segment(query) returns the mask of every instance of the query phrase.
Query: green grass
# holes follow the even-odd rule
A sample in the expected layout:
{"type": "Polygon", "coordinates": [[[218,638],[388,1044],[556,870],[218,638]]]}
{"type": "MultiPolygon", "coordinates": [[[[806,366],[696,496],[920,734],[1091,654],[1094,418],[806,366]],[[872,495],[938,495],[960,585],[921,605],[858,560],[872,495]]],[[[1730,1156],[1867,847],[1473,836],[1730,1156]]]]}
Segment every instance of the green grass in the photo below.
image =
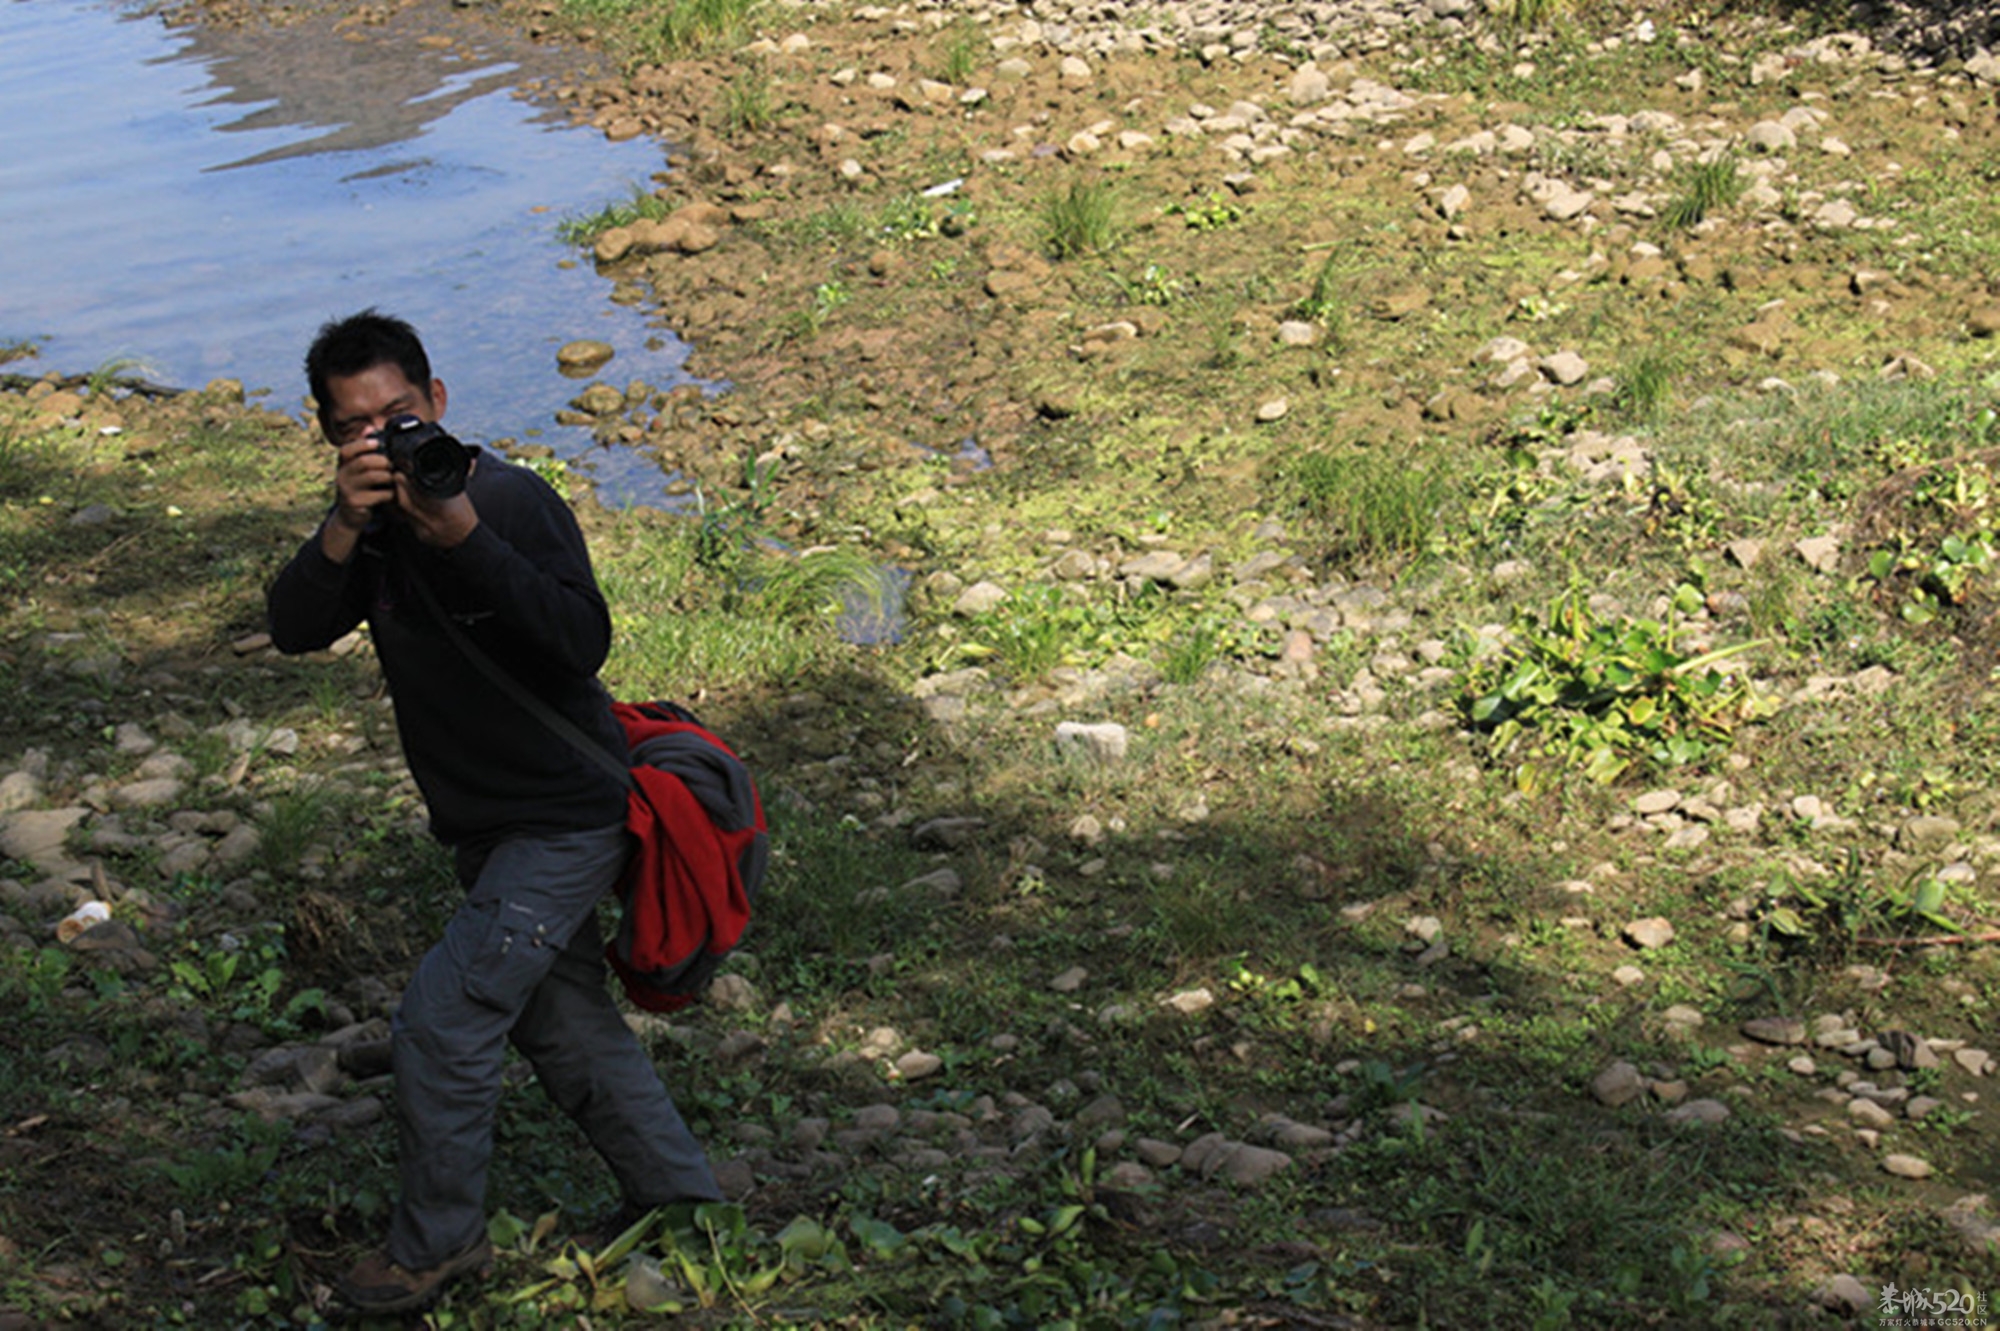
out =
{"type": "Polygon", "coordinates": [[[1322,261],[1315,273],[1309,292],[1291,308],[1292,317],[1319,324],[1328,331],[1330,343],[1337,348],[1342,344],[1348,303],[1341,289],[1341,255],[1331,251],[1322,261]]]}
{"type": "Polygon", "coordinates": [[[990,40],[983,26],[974,21],[962,19],[947,26],[941,33],[936,56],[936,78],[953,85],[964,85],[972,78],[991,49],[990,40]]]}
{"type": "Polygon", "coordinates": [[[671,57],[690,55],[712,47],[739,42],[761,8],[761,0],[668,0],[661,18],[659,30],[665,53],[671,57]]]}
{"type": "Polygon", "coordinates": [[[1647,352],[1640,355],[1618,375],[1617,405],[1638,423],[1656,423],[1671,403],[1678,368],[1673,357],[1659,352],[1647,352]]]}
{"type": "Polygon", "coordinates": [[[591,212],[565,218],[557,223],[557,237],[570,245],[588,246],[606,231],[642,220],[658,220],[667,216],[669,205],[649,191],[635,186],[628,199],[605,204],[591,212]]]}
{"type": "Polygon", "coordinates": [[[742,43],[761,8],[761,0],[560,0],[558,13],[573,27],[589,27],[631,63],[689,58],[712,50],[742,43]]]}
{"type": "Polygon", "coordinates": [[[1675,191],[1660,215],[1662,224],[1673,230],[1689,230],[1733,207],[1740,199],[1747,185],[1733,150],[1726,150],[1707,159],[1694,162],[1675,173],[1675,191]]]}
{"type": "Polygon", "coordinates": [[[257,859],[266,872],[283,873],[296,868],[304,855],[321,841],[325,830],[336,813],[333,802],[323,790],[301,789],[284,793],[274,800],[268,813],[261,823],[257,859]]]}
{"type": "Polygon", "coordinates": [[[839,247],[858,243],[873,235],[876,223],[875,213],[859,200],[842,198],[829,201],[818,209],[801,217],[795,217],[772,229],[778,241],[785,243],[794,242],[816,248],[839,247]]]}
{"type": "Polygon", "coordinates": [[[1121,200],[1115,187],[1104,181],[1073,180],[1065,188],[1047,193],[1040,200],[1038,216],[1042,246],[1053,259],[1062,260],[1106,253],[1117,246],[1123,233],[1121,200]]]}
{"type": "Polygon", "coordinates": [[[1516,29],[1530,31],[1553,28],[1568,20],[1575,6],[1574,0],[1512,0],[1504,12],[1508,22],[1516,29]]]}
{"type": "MultiPolygon", "coordinates": [[[[1366,1168],[1372,1187],[1395,1197],[1390,1211],[1458,1260],[1430,1267],[1420,1295],[1404,1295],[1392,1316],[1426,1315],[1441,1321],[1479,1320],[1497,1301],[1522,1310],[1523,1324],[1558,1326],[1619,1318],[1621,1309],[1652,1305],[1701,1324],[1756,1324],[1727,1317],[1722,1295],[1733,1261],[1710,1253],[1702,1215],[1718,1207],[1725,1182],[1745,1168],[1781,1181],[1789,1171],[1802,1187],[1804,1165],[1785,1141],[1754,1128],[1729,1129],[1721,1140],[1665,1135],[1640,1140],[1608,1132],[1594,1149],[1577,1154],[1571,1132],[1527,1120],[1475,1134],[1444,1126],[1396,1152],[1372,1152],[1366,1168]]],[[[1781,1198],[1789,1188],[1779,1181],[1768,1189],[1781,1198]]]]}
{"type": "Polygon", "coordinates": [[[1419,457],[1397,450],[1373,450],[1348,453],[1310,453],[1289,464],[1288,476],[1305,510],[1324,525],[1328,541],[1339,549],[1364,559],[1415,555],[1426,549],[1440,530],[1441,518],[1456,494],[1447,470],[1437,459],[1419,457]]]}
{"type": "Polygon", "coordinates": [[[723,87],[721,122],[726,133],[754,133],[768,129],[775,122],[778,107],[769,71],[754,68],[744,70],[728,81],[723,87]]]}

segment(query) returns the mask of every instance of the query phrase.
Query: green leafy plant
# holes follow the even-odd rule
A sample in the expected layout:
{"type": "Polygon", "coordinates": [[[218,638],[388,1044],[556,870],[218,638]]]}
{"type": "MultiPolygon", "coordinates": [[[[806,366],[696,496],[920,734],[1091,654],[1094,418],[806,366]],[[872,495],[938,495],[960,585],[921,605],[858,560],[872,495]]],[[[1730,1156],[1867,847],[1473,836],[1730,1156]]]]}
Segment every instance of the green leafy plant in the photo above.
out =
{"type": "Polygon", "coordinates": [[[1975,579],[1986,575],[1994,565],[1995,551],[1992,539],[1987,533],[1955,534],[1945,536],[1933,551],[1907,547],[1878,550],[1869,557],[1868,575],[1885,585],[1903,575],[1909,582],[1899,612],[1908,623],[1923,624],[1933,621],[1945,606],[1963,604],[1975,579]]]}
{"type": "Polygon", "coordinates": [[[1034,678],[1064,662],[1085,618],[1066,598],[1062,588],[1050,584],[1021,589],[993,609],[975,617],[973,627],[976,643],[1014,678],[1034,678]]]}
{"type": "Polygon", "coordinates": [[[1700,474],[1655,463],[1647,475],[1628,478],[1628,487],[1642,492],[1644,497],[1643,515],[1648,533],[1667,537],[1684,550],[1710,548],[1719,542],[1722,516],[1717,504],[1711,499],[1706,481],[1700,474]]]}
{"type": "Polygon", "coordinates": [[[1330,253],[1321,263],[1315,274],[1308,294],[1293,305],[1290,312],[1296,318],[1330,327],[1338,323],[1344,310],[1337,289],[1336,254],[1330,253]]]}
{"type": "Polygon", "coordinates": [[[1381,1111],[1417,1101],[1421,1086],[1421,1070],[1413,1067],[1399,1068],[1389,1061],[1378,1058],[1363,1060],[1354,1073],[1354,1086],[1351,1092],[1358,1107],[1365,1111],[1381,1111]]]}
{"type": "Polygon", "coordinates": [[[261,866],[276,875],[295,870],[304,854],[320,839],[335,814],[329,795],[321,788],[296,788],[280,794],[272,800],[269,812],[260,825],[256,859],[261,866]]]}
{"type": "Polygon", "coordinates": [[[1316,967],[1309,963],[1302,964],[1292,976],[1276,978],[1250,968],[1241,958],[1233,960],[1228,985],[1231,990],[1248,998],[1274,1004],[1296,1003],[1323,994],[1327,988],[1325,979],[1316,967]]]}
{"type": "Polygon", "coordinates": [[[1200,679],[1209,666],[1217,661],[1261,654],[1267,646],[1259,629],[1237,618],[1209,614],[1199,617],[1167,642],[1160,661],[1162,677],[1168,683],[1186,685],[1200,679]]]}
{"type": "Polygon", "coordinates": [[[1928,928],[1947,934],[1956,934],[1964,931],[1965,923],[1949,914],[1951,883],[1946,879],[1933,873],[1914,878],[1901,887],[1880,890],[1878,905],[1884,917],[1898,928],[1922,930],[1928,928]]]}
{"type": "Polygon", "coordinates": [[[568,494],[572,481],[577,477],[568,462],[559,456],[549,455],[526,455],[509,459],[518,465],[536,474],[560,494],[568,494]]]}
{"type": "MultiPolygon", "coordinates": [[[[972,617],[963,638],[953,639],[936,664],[943,669],[974,662],[989,662],[1014,678],[1032,678],[1058,665],[1095,665],[1118,651],[1136,654],[1176,640],[1176,634],[1202,634],[1199,618],[1190,631],[1187,613],[1161,593],[1150,591],[1124,598],[1092,597],[1076,586],[1037,583],[1017,590],[996,605],[972,617]]],[[[1209,652],[1255,651],[1266,645],[1260,631],[1245,625],[1227,625],[1217,619],[1213,638],[1193,650],[1205,661],[1209,652]]]]}
{"type": "Polygon", "coordinates": [[[283,1123],[271,1124],[249,1115],[239,1120],[238,1129],[243,1139],[192,1154],[185,1159],[163,1161],[157,1167],[182,1198],[197,1202],[234,1201],[253,1195],[277,1160],[290,1132],[283,1123]]]}
{"type": "MultiPolygon", "coordinates": [[[[543,1278],[504,1297],[503,1302],[545,1314],[561,1311],[599,1312],[627,1309],[647,1314],[673,1316],[730,1305],[749,1307],[781,1281],[814,1270],[845,1270],[849,1266],[845,1245],[816,1221],[799,1216],[773,1239],[751,1228],[741,1207],[722,1203],[656,1208],[594,1253],[572,1245],[543,1263],[543,1278]]],[[[509,1216],[504,1224],[488,1226],[498,1242],[532,1255],[554,1223],[551,1216],[531,1229],[509,1216]]]]}
{"type": "Polygon", "coordinates": [[[1190,230],[1205,232],[1228,228],[1242,222],[1247,215],[1247,210],[1232,195],[1213,190],[1197,202],[1170,204],[1165,210],[1168,215],[1180,215],[1190,230]]]}
{"type": "Polygon", "coordinates": [[[1895,531],[1868,557],[1867,576],[1885,589],[1901,589],[1901,617],[1914,624],[1931,623],[1946,606],[1963,606],[1994,565],[2000,534],[1994,529],[2000,494],[1991,471],[1982,463],[1966,462],[1932,469],[1911,487],[1909,529],[1895,531]]]}
{"type": "Polygon", "coordinates": [[[1134,304],[1158,307],[1170,306],[1188,295],[1189,283],[1174,276],[1163,266],[1157,263],[1148,263],[1135,279],[1127,279],[1114,274],[1111,279],[1118,288],[1123,299],[1134,304]]]}
{"type": "Polygon", "coordinates": [[[1911,1126],[1922,1132],[1942,1136],[1948,1136],[1971,1123],[1976,1116],[1973,1110],[1955,1105],[1942,1105],[1911,1121],[1911,1126]]]}
{"type": "Polygon", "coordinates": [[[817,332],[831,314],[849,303],[852,299],[852,293],[845,283],[838,281],[830,281],[815,285],[808,313],[807,323],[812,332],[817,332]]]}
{"type": "MultiPolygon", "coordinates": [[[[1772,715],[1777,702],[1749,680],[1721,668],[1732,659],[1764,645],[1754,641],[1689,655],[1678,648],[1674,611],[1665,622],[1624,616],[1611,623],[1596,622],[1579,594],[1562,597],[1544,619],[1529,612],[1517,617],[1510,649],[1474,660],[1463,679],[1463,703],[1470,723],[1486,735],[1489,754],[1500,759],[1522,745],[1528,758],[1517,770],[1517,779],[1530,786],[1539,778],[1535,759],[1552,758],[1580,768],[1592,781],[1611,783],[1639,762],[1670,768],[1705,761],[1726,748],[1739,725],[1772,715]]],[[[1698,590],[1685,584],[1675,592],[1675,607],[1682,612],[1700,598],[1698,590]]]]}
{"type": "MultiPolygon", "coordinates": [[[[1850,943],[1864,932],[1919,933],[1928,929],[1948,936],[1965,932],[1966,920],[1952,916],[1951,883],[1936,874],[1919,875],[1899,885],[1886,883],[1865,868],[1859,856],[1850,850],[1840,872],[1825,878],[1799,876],[1779,867],[1770,874],[1757,915],[1769,938],[1792,947],[1831,942],[1850,943]]],[[[1959,914],[1969,916],[1973,913],[1960,903],[1959,914]]]]}
{"type": "Polygon", "coordinates": [[[955,199],[945,202],[920,194],[911,194],[893,202],[885,208],[875,228],[878,233],[895,242],[910,242],[944,236],[960,236],[974,224],[975,212],[969,200],[955,199]]]}
{"type": "Polygon", "coordinates": [[[74,966],[71,955],[59,946],[14,950],[6,954],[5,964],[0,966],[0,998],[6,999],[10,1010],[27,1019],[59,1012],[62,990],[74,966]]]}
{"type": "Polygon", "coordinates": [[[852,290],[843,281],[832,280],[816,284],[807,303],[789,314],[785,319],[782,328],[783,336],[795,340],[810,338],[818,334],[833,314],[852,301],[852,290]]]}
{"type": "Polygon", "coordinates": [[[94,398],[108,397],[114,388],[127,381],[141,378],[150,370],[145,361],[134,357],[116,357],[107,360],[95,367],[86,378],[85,393],[94,398]]]}
{"type": "Polygon", "coordinates": [[[772,481],[779,463],[775,459],[764,465],[752,454],[746,454],[741,465],[741,496],[722,503],[710,503],[705,491],[696,490],[697,525],[695,540],[695,561],[709,570],[733,568],[760,530],[772,499],[772,481]]]}
{"type": "Polygon", "coordinates": [[[1834,940],[1851,941],[1863,926],[1882,920],[1879,897],[1867,876],[1861,873],[1858,855],[1848,854],[1843,872],[1826,879],[1796,875],[1782,866],[1773,867],[1765,886],[1757,917],[1768,936],[1788,945],[1834,940]]]}
{"type": "Polygon", "coordinates": [[[191,940],[180,955],[168,963],[174,994],[180,1001],[197,1003],[219,1010],[233,1020],[255,1023],[274,1033],[295,1031],[301,1015],[324,1007],[324,993],[314,987],[301,990],[279,1002],[288,982],[282,927],[272,925],[247,938],[229,936],[213,940],[191,940]]]}

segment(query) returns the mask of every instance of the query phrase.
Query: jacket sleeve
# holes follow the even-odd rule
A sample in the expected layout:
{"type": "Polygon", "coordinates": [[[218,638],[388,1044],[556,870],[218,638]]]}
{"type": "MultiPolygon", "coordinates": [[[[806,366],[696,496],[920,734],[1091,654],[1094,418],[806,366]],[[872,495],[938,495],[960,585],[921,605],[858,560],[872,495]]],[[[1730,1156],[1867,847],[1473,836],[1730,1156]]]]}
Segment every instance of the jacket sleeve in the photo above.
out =
{"type": "Polygon", "coordinates": [[[481,522],[463,543],[439,556],[469,604],[490,612],[514,652],[563,672],[594,676],[608,655],[611,637],[610,613],[594,578],[582,532],[567,505],[540,478],[524,471],[515,473],[502,502],[481,509],[481,522]]]}
{"type": "Polygon", "coordinates": [[[354,560],[343,566],[326,558],[317,529],[294,555],[267,590],[267,618],[274,645],[283,653],[301,653],[325,648],[356,627],[366,611],[366,579],[358,574],[354,560]]]}

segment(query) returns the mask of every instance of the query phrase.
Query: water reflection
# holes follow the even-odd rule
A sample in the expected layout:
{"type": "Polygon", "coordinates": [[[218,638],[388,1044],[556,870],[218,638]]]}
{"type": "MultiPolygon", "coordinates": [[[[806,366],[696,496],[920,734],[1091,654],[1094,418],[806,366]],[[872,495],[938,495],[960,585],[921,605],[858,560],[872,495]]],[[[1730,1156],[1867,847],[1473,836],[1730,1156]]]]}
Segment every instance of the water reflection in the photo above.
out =
{"type": "MultiPolygon", "coordinates": [[[[505,39],[390,30],[369,37],[354,19],[317,16],[277,30],[197,27],[181,30],[187,44],[164,59],[200,65],[216,93],[196,104],[203,107],[252,107],[245,115],[213,126],[220,133],[253,133],[297,127],[325,129],[324,133],[271,147],[248,157],[206,169],[221,170],[325,152],[364,152],[415,139],[431,124],[473,99],[510,90],[521,80],[520,64],[489,52],[488,45],[505,39]]],[[[402,162],[370,167],[366,175],[399,170],[402,162]]]]}
{"type": "Polygon", "coordinates": [[[652,499],[664,481],[649,461],[594,448],[586,431],[552,422],[581,386],[560,376],[553,353],[566,340],[597,337],[618,350],[602,377],[620,387],[639,379],[666,390],[688,382],[685,344],[637,310],[610,303],[610,287],[555,238],[559,218],[627,195],[665,167],[658,143],[611,144],[589,129],[574,129],[509,93],[528,76],[556,72],[552,53],[478,29],[441,4],[368,19],[331,12],[283,26],[169,30],[159,19],[74,0],[9,0],[0,6],[0,341],[36,340],[42,356],[27,369],[88,370],[113,359],[136,360],[152,380],[189,386],[233,376],[290,411],[304,399],[299,357],[321,321],[373,304],[410,318],[427,336],[439,374],[452,386],[452,428],[465,438],[539,437],[592,471],[610,503],[652,499]]]}

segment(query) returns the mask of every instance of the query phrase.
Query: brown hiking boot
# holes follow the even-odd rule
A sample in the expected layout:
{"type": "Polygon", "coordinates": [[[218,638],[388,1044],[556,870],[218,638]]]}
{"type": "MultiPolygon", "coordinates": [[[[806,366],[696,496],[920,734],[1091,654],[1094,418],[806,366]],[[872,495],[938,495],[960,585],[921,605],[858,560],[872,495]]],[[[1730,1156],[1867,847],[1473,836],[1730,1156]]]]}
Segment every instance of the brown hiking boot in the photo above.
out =
{"type": "Polygon", "coordinates": [[[451,1281],[468,1272],[486,1273],[492,1266],[491,1242],[483,1235],[465,1249],[430,1268],[412,1271],[398,1264],[380,1250],[361,1260],[336,1285],[342,1298],[356,1310],[366,1313],[393,1313],[419,1309],[434,1301],[451,1281]]]}

